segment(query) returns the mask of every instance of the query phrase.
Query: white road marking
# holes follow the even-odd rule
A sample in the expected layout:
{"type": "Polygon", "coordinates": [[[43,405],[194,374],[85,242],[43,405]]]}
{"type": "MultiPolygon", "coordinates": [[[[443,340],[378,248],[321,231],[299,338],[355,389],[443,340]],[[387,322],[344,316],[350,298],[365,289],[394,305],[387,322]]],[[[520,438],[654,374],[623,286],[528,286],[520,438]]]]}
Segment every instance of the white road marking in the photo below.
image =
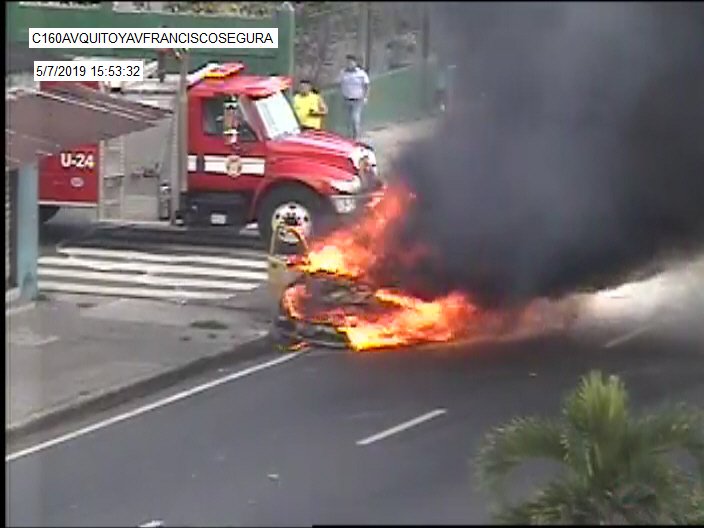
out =
{"type": "Polygon", "coordinates": [[[371,436],[356,442],[357,445],[361,446],[365,446],[393,435],[442,415],[446,413],[446,409],[436,409],[413,419],[393,427],[371,436]]]}
{"type": "Polygon", "coordinates": [[[239,293],[254,290],[268,280],[266,252],[242,252],[208,255],[187,253],[153,253],[140,250],[126,250],[85,247],[65,247],[58,250],[59,255],[43,256],[38,259],[39,288],[44,290],[65,293],[144,298],[211,301],[231,299],[239,293]]]}
{"type": "Polygon", "coordinates": [[[163,521],[159,520],[153,520],[140,525],[139,524],[139,528],[156,528],[164,526],[164,525],[163,521]]]}
{"type": "Polygon", "coordinates": [[[39,347],[47,345],[60,340],[58,336],[50,336],[40,339],[33,339],[31,333],[28,335],[21,330],[20,332],[14,332],[10,337],[10,343],[18,346],[35,347],[39,347]]]}
{"type": "Polygon", "coordinates": [[[171,299],[225,300],[233,298],[236,295],[232,293],[216,293],[193,291],[187,291],[175,289],[163,289],[113,286],[104,286],[92,284],[85,284],[44,280],[38,280],[38,287],[40,291],[46,291],[70,293],[125,297],[171,299]]]}
{"type": "Polygon", "coordinates": [[[149,404],[66,434],[6,456],[6,463],[28,456],[93,432],[144,414],[156,409],[166,406],[232,381],[291,360],[301,355],[301,351],[287,354],[270,361],[258,364],[248,368],[211,381],[189,389],[149,404]]]}
{"type": "Polygon", "coordinates": [[[78,269],[65,269],[39,268],[38,273],[39,277],[56,277],[71,278],[75,280],[94,280],[119,283],[140,284],[161,287],[205,288],[221,290],[249,291],[258,287],[259,283],[224,281],[217,281],[202,279],[196,279],[168,276],[143,274],[128,274],[97,271],[86,271],[78,269]]]}
{"type": "Polygon", "coordinates": [[[16,315],[30,310],[35,308],[36,304],[33,302],[27,303],[19,306],[10,308],[6,308],[6,317],[16,315]]]}
{"type": "Polygon", "coordinates": [[[266,269],[268,265],[264,253],[261,260],[247,259],[201,255],[184,255],[148,253],[130,250],[114,250],[108,249],[71,247],[69,248],[61,248],[57,251],[62,254],[71,255],[116,258],[127,260],[135,260],[149,262],[174,263],[190,263],[211,264],[221,266],[233,266],[246,267],[258,269],[266,269]]]}
{"type": "Polygon", "coordinates": [[[45,256],[38,259],[39,266],[50,266],[70,268],[86,268],[99,271],[137,271],[143,273],[167,275],[172,274],[179,275],[196,275],[214,277],[236,278],[256,280],[266,280],[268,276],[266,272],[216,267],[211,268],[165,264],[151,264],[133,261],[114,261],[87,259],[76,257],[55,257],[45,256]]]}
{"type": "Polygon", "coordinates": [[[646,332],[652,328],[654,324],[648,324],[609,341],[604,346],[604,348],[611,348],[617,346],[626,342],[646,332]]]}

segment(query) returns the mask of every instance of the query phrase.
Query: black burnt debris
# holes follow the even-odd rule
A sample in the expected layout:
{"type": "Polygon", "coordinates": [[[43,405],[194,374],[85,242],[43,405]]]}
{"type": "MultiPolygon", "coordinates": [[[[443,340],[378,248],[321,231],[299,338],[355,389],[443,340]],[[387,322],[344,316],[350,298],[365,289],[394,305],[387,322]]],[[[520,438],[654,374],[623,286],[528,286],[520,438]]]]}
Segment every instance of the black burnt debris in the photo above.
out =
{"type": "Polygon", "coordinates": [[[307,319],[304,314],[317,314],[351,305],[361,306],[371,295],[371,290],[348,280],[344,280],[325,274],[305,275],[294,282],[289,288],[305,284],[309,291],[303,310],[304,318],[295,318],[286,307],[283,297],[279,303],[274,328],[277,338],[291,351],[296,350],[302,343],[330,348],[350,348],[345,335],[337,330],[331,320],[322,320],[314,318],[307,319]]]}
{"type": "MultiPolygon", "coordinates": [[[[375,296],[375,289],[361,281],[322,273],[300,276],[289,288],[305,287],[305,296],[299,297],[294,309],[287,303],[285,294],[279,304],[274,326],[274,333],[282,350],[289,352],[305,350],[312,346],[337,349],[353,349],[345,333],[337,329],[356,317],[365,321],[373,321],[376,316],[383,317],[393,307],[375,296]]],[[[465,343],[526,337],[539,333],[544,334],[572,324],[574,320],[574,306],[566,304],[552,304],[544,300],[516,309],[488,310],[477,312],[476,316],[467,321],[466,331],[460,340],[465,343]]],[[[443,344],[435,342],[436,347],[443,344]]],[[[419,343],[410,346],[423,345],[419,343]]]]}

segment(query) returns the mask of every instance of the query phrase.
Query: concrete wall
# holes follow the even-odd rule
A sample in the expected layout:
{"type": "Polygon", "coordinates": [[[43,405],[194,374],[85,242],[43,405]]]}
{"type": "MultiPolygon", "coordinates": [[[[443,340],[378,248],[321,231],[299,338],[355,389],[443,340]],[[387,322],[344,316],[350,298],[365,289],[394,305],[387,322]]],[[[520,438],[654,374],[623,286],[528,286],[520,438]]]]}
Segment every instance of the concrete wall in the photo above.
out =
{"type": "MultiPolygon", "coordinates": [[[[192,50],[190,61],[190,70],[211,61],[244,61],[251,73],[266,74],[293,74],[293,41],[295,28],[292,9],[281,7],[274,17],[261,19],[240,18],[215,15],[197,15],[149,12],[137,12],[113,11],[112,2],[104,2],[102,6],[91,7],[69,7],[26,5],[18,2],[9,2],[6,6],[6,38],[11,47],[28,47],[28,28],[142,28],[166,26],[170,28],[212,27],[217,28],[252,28],[279,27],[279,48],[274,50],[239,50],[205,49],[192,50]]],[[[78,50],[60,50],[83,56],[91,55],[155,59],[155,50],[82,49],[78,50]]],[[[179,70],[174,60],[168,67],[173,73],[179,70]]]]}

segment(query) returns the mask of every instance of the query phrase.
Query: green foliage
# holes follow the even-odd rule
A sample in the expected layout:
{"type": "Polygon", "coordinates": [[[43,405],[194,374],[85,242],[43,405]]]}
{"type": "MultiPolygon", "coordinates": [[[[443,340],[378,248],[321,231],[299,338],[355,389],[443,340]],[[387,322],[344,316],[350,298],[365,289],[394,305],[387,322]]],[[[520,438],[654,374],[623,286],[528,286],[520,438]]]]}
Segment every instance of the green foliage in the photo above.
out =
{"type": "Polygon", "coordinates": [[[685,514],[680,524],[699,525],[704,525],[704,488],[700,485],[695,488],[689,495],[689,501],[685,508],[685,514]]]}
{"type": "MultiPolygon", "coordinates": [[[[168,9],[175,12],[183,12],[209,14],[223,13],[231,16],[246,17],[271,17],[282,2],[260,1],[224,2],[180,1],[182,2],[169,2],[168,9]]],[[[304,23],[308,20],[320,16],[334,14],[342,8],[349,10],[356,7],[357,2],[344,2],[342,6],[340,2],[323,1],[291,2],[297,17],[304,23]]]]}
{"type": "Polygon", "coordinates": [[[614,376],[605,379],[600,372],[593,372],[582,379],[577,389],[565,399],[561,421],[532,418],[518,418],[489,432],[477,456],[477,476],[481,485],[494,492],[500,500],[494,516],[498,522],[513,524],[699,524],[704,521],[704,495],[701,482],[704,475],[704,413],[682,405],[640,418],[634,417],[629,413],[627,392],[621,380],[614,376]],[[534,458],[557,461],[563,469],[562,474],[522,504],[511,505],[505,500],[503,486],[505,479],[514,468],[534,458]],[[671,454],[685,451],[697,463],[698,475],[690,475],[671,461],[671,454]]]}
{"type": "Polygon", "coordinates": [[[220,14],[245,18],[259,18],[272,16],[279,4],[278,2],[259,2],[255,1],[233,2],[182,2],[170,2],[167,7],[171,12],[201,14],[220,14]]]}
{"type": "MultiPolygon", "coordinates": [[[[249,18],[254,17],[258,18],[272,16],[282,2],[260,1],[226,2],[204,2],[200,1],[190,2],[180,2],[170,2],[168,8],[175,12],[183,12],[209,14],[225,14],[232,16],[249,18]]],[[[298,16],[309,17],[327,13],[340,6],[339,2],[319,1],[314,2],[291,2],[298,16]]],[[[350,1],[344,4],[351,4],[350,1]]]]}

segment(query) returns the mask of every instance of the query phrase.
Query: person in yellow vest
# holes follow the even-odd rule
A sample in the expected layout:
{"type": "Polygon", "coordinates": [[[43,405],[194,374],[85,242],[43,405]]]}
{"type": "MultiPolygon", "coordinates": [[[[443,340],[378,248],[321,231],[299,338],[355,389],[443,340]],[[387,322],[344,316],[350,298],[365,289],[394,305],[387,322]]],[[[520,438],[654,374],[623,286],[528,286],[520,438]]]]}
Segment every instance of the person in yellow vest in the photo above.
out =
{"type": "Polygon", "coordinates": [[[329,112],[322,96],[312,89],[312,85],[309,80],[303,79],[299,82],[299,90],[294,97],[294,109],[302,127],[306,129],[310,129],[321,130],[323,126],[323,119],[329,112]]]}

